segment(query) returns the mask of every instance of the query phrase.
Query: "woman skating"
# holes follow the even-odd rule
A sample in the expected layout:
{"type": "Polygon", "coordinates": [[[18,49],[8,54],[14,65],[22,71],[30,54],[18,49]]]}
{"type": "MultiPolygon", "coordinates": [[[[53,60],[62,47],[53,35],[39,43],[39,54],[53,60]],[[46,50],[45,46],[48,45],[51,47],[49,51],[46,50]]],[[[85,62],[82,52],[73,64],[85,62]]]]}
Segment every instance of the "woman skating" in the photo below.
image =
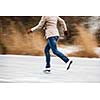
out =
{"type": "Polygon", "coordinates": [[[65,23],[63,19],[62,19],[58,16],[42,16],[40,21],[38,25],[28,30],[28,33],[30,33],[36,30],[42,29],[42,27],[45,31],[45,36],[47,40],[47,43],[44,50],[46,58],[46,66],[44,72],[48,72],[52,71],[50,69],[51,66],[50,61],[50,49],[52,49],[52,52],[57,56],[62,59],[66,64],[67,62],[66,66],[67,64],[67,70],[69,69],[71,64],[72,64],[72,60],[71,60],[62,53],[57,49],[57,42],[59,38],[59,33],[57,27],[57,23],[59,22],[63,28],[64,35],[65,34],[67,34],[67,28],[65,23]]]}

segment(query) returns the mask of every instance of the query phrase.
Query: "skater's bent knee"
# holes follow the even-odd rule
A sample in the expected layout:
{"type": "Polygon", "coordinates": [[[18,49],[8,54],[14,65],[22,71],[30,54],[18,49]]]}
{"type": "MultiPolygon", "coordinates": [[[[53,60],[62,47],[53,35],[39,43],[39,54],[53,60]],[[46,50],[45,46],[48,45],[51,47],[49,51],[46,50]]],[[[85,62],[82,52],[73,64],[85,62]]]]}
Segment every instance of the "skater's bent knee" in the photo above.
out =
{"type": "Polygon", "coordinates": [[[52,50],[55,55],[59,54],[58,53],[58,51],[56,50],[52,50]]]}

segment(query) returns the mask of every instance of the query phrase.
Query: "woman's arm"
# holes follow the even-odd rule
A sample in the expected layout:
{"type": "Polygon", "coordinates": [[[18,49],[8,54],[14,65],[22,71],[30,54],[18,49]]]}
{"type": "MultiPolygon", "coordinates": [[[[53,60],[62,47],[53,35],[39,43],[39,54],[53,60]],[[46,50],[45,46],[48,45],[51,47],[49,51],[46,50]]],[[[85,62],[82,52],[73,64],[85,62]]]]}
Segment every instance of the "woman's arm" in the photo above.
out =
{"type": "Polygon", "coordinates": [[[70,35],[70,34],[67,29],[66,23],[65,22],[62,18],[58,17],[58,20],[61,25],[62,26],[64,30],[62,31],[64,31],[64,35],[65,37],[69,37],[70,35]]]}
{"type": "Polygon", "coordinates": [[[32,28],[31,27],[31,31],[42,29],[45,23],[45,16],[42,16],[40,21],[38,25],[32,28]]]}
{"type": "Polygon", "coordinates": [[[65,22],[62,18],[58,17],[58,20],[62,27],[63,27],[64,31],[67,31],[67,27],[65,22]]]}

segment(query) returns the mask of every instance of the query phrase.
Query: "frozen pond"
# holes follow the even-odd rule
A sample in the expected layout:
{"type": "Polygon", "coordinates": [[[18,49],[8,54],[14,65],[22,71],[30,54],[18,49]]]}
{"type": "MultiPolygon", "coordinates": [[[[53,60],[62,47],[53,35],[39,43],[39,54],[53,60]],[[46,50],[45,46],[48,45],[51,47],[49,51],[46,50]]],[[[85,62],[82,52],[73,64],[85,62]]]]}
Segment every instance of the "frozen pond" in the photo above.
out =
{"type": "Polygon", "coordinates": [[[43,56],[30,56],[12,55],[0,55],[0,82],[26,82],[24,83],[31,82],[100,82],[100,59],[96,58],[82,58],[72,57],[70,58],[74,61],[70,69],[71,70],[66,71],[66,64],[63,63],[59,58],[55,57],[53,57],[51,58],[52,68],[51,74],[45,74],[44,75],[43,70],[45,66],[45,57],[43,56]]]}

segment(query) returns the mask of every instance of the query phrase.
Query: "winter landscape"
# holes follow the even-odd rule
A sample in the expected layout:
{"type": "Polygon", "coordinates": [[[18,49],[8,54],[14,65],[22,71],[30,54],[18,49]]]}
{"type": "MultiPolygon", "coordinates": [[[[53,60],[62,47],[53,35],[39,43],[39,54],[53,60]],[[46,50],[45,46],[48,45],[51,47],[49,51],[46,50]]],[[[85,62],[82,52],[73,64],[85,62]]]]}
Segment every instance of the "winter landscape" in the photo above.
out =
{"type": "MultiPolygon", "coordinates": [[[[63,16],[61,17],[65,20],[68,27],[68,30],[70,34],[70,36],[63,38],[65,39],[60,39],[58,43],[58,49],[71,59],[73,60],[73,62],[69,70],[66,70],[67,66],[66,64],[57,57],[51,52],[52,57],[51,58],[51,62],[52,66],[51,69],[51,73],[47,74],[43,73],[43,71],[45,67],[45,58],[43,49],[44,49],[46,42],[46,41],[43,34],[43,30],[39,31],[34,34],[27,34],[27,29],[31,27],[33,26],[31,25],[36,25],[39,20],[40,17],[18,17],[12,17],[8,16],[10,17],[0,17],[0,69],[0,82],[3,83],[10,83],[8,82],[15,83],[28,83],[26,82],[33,83],[37,83],[35,82],[42,83],[44,82],[49,83],[47,82],[52,83],[52,82],[56,83],[61,82],[59,83],[66,82],[71,82],[92,83],[96,83],[100,82],[100,77],[99,79],[100,73],[100,32],[99,34],[100,28],[100,17],[98,16],[93,17],[93,16],[88,17],[82,16],[84,17],[75,17],[70,16],[70,17],[63,16]]],[[[60,26],[58,26],[60,30],[61,32],[60,26]]]]}

